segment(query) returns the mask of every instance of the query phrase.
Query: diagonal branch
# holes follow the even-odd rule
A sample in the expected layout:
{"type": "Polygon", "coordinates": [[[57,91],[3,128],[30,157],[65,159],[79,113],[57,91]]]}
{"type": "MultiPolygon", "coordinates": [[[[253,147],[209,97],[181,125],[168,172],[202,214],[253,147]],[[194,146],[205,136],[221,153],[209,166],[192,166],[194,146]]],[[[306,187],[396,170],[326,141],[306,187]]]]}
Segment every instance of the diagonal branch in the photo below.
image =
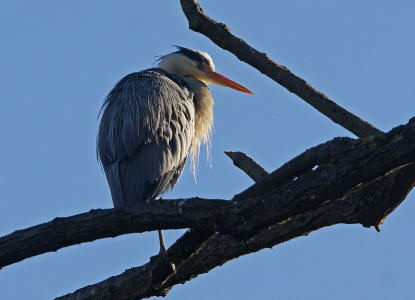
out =
{"type": "Polygon", "coordinates": [[[382,134],[382,131],[343,108],[331,100],[325,95],[314,88],[304,80],[294,74],[287,68],[278,64],[269,58],[266,54],[259,51],[250,46],[243,40],[233,35],[225,24],[216,22],[205,14],[199,5],[196,0],[180,0],[183,11],[189,22],[189,28],[206,36],[212,40],[218,46],[234,54],[242,61],[247,63],[278,83],[311,105],[320,112],[325,115],[333,121],[351,132],[360,138],[382,134]]]}
{"type": "Polygon", "coordinates": [[[346,144],[353,143],[353,140],[348,138],[337,138],[309,149],[291,160],[273,172],[268,176],[257,182],[244,191],[234,196],[235,200],[241,199],[265,193],[274,187],[278,186],[295,179],[306,171],[325,163],[329,162],[334,156],[341,152],[347,152],[349,148],[345,148],[346,144]]]}

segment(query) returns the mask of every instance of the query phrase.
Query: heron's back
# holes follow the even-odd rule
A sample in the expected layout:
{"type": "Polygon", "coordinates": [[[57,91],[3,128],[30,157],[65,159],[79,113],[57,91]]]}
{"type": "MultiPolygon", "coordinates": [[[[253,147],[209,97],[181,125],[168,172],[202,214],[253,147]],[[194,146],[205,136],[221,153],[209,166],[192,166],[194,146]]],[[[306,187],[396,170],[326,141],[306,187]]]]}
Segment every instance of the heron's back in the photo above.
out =
{"type": "Polygon", "coordinates": [[[111,191],[113,202],[116,207],[142,202],[147,202],[157,197],[176,183],[183,169],[190,148],[194,134],[195,110],[193,100],[193,93],[189,91],[185,82],[178,77],[167,73],[160,69],[151,69],[131,74],[124,77],[111,91],[104,102],[97,143],[98,156],[103,166],[111,191]]]}

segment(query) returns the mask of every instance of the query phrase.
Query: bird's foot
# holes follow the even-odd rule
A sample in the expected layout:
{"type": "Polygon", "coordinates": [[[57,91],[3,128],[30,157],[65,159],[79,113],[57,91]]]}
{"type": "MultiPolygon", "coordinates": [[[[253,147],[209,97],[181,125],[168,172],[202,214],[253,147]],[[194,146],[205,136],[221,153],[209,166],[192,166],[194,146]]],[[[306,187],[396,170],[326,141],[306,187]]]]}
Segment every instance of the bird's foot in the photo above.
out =
{"type": "MultiPolygon", "coordinates": [[[[161,259],[161,260],[165,260],[166,262],[170,264],[172,273],[173,271],[174,273],[176,269],[175,264],[170,261],[167,254],[167,251],[164,240],[164,237],[161,230],[158,230],[159,239],[160,243],[160,248],[159,253],[156,257],[157,257],[161,259]]],[[[153,258],[152,256],[151,261],[154,257],[153,258]]]]}
{"type": "Polygon", "coordinates": [[[163,268],[167,268],[170,270],[167,272],[171,272],[175,273],[176,272],[176,268],[174,263],[169,259],[168,254],[166,249],[162,250],[156,255],[150,257],[150,261],[156,264],[156,265],[160,265],[161,264],[167,266],[163,268]]]}

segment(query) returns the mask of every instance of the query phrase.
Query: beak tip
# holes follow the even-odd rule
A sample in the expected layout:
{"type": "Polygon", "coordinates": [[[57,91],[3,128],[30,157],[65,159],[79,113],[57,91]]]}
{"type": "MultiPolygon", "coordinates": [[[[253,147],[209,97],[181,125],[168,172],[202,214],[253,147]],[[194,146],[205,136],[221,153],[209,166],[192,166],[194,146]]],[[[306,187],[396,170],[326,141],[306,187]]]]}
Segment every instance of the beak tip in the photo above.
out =
{"type": "Polygon", "coordinates": [[[255,94],[253,92],[246,88],[244,86],[242,90],[241,88],[240,91],[248,94],[252,94],[250,95],[255,94]]]}
{"type": "Polygon", "coordinates": [[[239,84],[220,74],[216,72],[210,72],[208,75],[208,77],[212,80],[211,82],[216,84],[228,87],[245,93],[250,94],[254,94],[251,91],[239,84]]]}

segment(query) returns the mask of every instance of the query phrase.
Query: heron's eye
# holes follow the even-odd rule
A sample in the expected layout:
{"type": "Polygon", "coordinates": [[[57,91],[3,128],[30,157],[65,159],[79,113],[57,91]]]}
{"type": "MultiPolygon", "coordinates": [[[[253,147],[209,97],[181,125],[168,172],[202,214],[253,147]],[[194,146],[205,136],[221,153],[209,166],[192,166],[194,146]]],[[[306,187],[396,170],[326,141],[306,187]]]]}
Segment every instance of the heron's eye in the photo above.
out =
{"type": "Polygon", "coordinates": [[[204,62],[198,62],[198,68],[203,71],[205,72],[210,71],[211,71],[211,66],[208,64],[204,62]]]}
{"type": "Polygon", "coordinates": [[[197,64],[197,68],[200,70],[204,70],[204,64],[203,63],[198,61],[197,64]]]}

